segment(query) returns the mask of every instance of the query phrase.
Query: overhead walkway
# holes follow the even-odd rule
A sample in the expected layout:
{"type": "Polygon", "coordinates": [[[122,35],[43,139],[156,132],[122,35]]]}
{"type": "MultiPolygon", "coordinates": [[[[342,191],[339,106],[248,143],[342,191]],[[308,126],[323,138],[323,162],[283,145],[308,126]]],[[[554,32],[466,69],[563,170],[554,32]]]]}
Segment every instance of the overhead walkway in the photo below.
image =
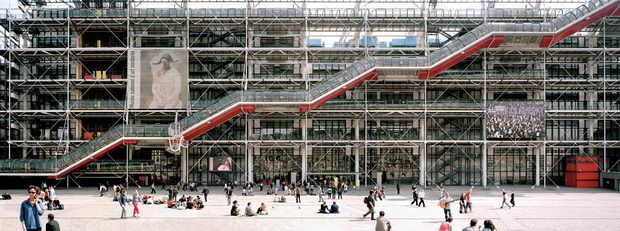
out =
{"type": "MultiPolygon", "coordinates": [[[[579,7],[548,23],[486,23],[455,39],[438,50],[425,57],[369,57],[356,62],[337,74],[314,85],[308,90],[278,91],[249,90],[232,92],[204,109],[179,121],[181,136],[186,140],[190,140],[217,126],[223,122],[243,112],[254,112],[259,108],[265,111],[274,108],[304,112],[312,109],[367,80],[377,79],[378,71],[410,71],[417,75],[420,80],[427,80],[484,48],[495,48],[505,43],[525,43],[533,46],[548,47],[606,16],[620,16],[620,0],[592,0],[579,7]]],[[[38,176],[54,178],[60,178],[101,157],[122,144],[136,144],[140,141],[166,141],[172,138],[168,132],[170,125],[120,125],[109,130],[105,135],[98,137],[55,159],[13,159],[0,161],[0,176],[38,176]]]]}

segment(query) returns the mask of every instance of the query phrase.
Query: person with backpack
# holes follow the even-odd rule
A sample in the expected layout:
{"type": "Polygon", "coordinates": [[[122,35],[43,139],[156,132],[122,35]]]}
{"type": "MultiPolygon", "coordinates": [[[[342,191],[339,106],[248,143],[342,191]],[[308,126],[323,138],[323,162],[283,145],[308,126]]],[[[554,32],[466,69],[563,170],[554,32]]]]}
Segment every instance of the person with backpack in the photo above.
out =
{"type": "Polygon", "coordinates": [[[369,196],[368,196],[364,198],[364,202],[366,205],[368,209],[368,212],[363,215],[363,218],[370,214],[371,216],[371,220],[376,220],[374,217],[375,212],[374,214],[375,201],[373,197],[373,190],[369,191],[369,196]]]}

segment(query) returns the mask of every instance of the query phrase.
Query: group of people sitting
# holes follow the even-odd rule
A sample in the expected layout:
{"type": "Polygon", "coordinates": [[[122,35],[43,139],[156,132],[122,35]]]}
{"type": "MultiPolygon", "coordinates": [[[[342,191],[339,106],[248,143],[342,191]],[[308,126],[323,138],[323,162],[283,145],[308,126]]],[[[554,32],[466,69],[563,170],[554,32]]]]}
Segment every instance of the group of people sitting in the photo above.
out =
{"type": "Polygon", "coordinates": [[[322,213],[327,214],[332,213],[339,213],[339,207],[334,200],[333,204],[331,205],[331,209],[330,207],[329,209],[325,201],[323,201],[320,207],[320,209],[318,213],[322,213]]]}
{"type": "MultiPolygon", "coordinates": [[[[253,209],[251,206],[251,202],[248,202],[246,207],[244,216],[268,215],[267,206],[265,203],[261,203],[261,204],[260,208],[259,206],[256,212],[255,213],[253,209]]],[[[240,205],[239,207],[238,201],[234,200],[233,203],[230,213],[231,216],[239,216],[240,214],[240,205]]]]}
{"type": "Polygon", "coordinates": [[[167,204],[168,208],[174,208],[182,210],[183,209],[200,209],[204,208],[204,201],[198,196],[194,197],[190,196],[186,197],[185,196],[184,194],[178,201],[170,200],[168,200],[167,204]]]}
{"type": "Polygon", "coordinates": [[[153,196],[150,196],[146,194],[144,195],[142,195],[141,200],[143,204],[163,204],[164,202],[163,200],[159,199],[154,199],[153,196]]]}

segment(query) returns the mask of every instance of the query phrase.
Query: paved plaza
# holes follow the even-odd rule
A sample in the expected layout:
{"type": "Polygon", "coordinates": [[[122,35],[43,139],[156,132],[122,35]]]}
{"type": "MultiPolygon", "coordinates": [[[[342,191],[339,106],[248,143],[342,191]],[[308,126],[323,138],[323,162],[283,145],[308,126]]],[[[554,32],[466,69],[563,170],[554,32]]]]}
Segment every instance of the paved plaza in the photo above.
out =
{"type": "MultiPolygon", "coordinates": [[[[272,231],[277,230],[313,231],[320,230],[374,230],[375,223],[368,218],[362,220],[362,214],[366,211],[362,197],[368,193],[362,189],[346,192],[343,200],[336,200],[341,208],[341,214],[318,214],[319,205],[317,196],[303,196],[301,204],[296,204],[293,196],[288,196],[286,203],[273,203],[274,197],[259,191],[256,196],[234,196],[233,201],[238,199],[242,212],[247,202],[252,202],[254,211],[262,201],[269,204],[269,215],[253,217],[229,217],[230,208],[226,203],[222,186],[212,186],[205,210],[182,210],[170,209],[163,205],[140,205],[141,216],[137,218],[131,217],[132,206],[127,206],[129,218],[120,220],[120,208],[118,203],[112,201],[112,197],[99,197],[95,188],[68,189],[58,188],[57,192],[66,210],[53,211],[63,231],[130,230],[245,230],[253,231],[264,230],[272,231]]],[[[491,219],[500,231],[515,230],[620,230],[620,193],[604,189],[579,189],[567,187],[556,189],[532,188],[525,186],[505,187],[508,192],[514,190],[516,197],[516,207],[511,209],[500,209],[501,191],[494,187],[486,190],[476,187],[473,192],[473,213],[459,214],[458,203],[451,205],[454,218],[453,230],[460,230],[468,224],[470,219],[475,218],[479,220],[491,219]]],[[[404,186],[400,195],[396,195],[395,186],[388,186],[387,199],[377,202],[376,211],[385,211],[392,224],[394,231],[407,230],[437,230],[443,218],[442,210],[437,206],[437,191],[430,188],[426,189],[426,208],[410,206],[411,194],[408,186],[404,186]]],[[[0,190],[14,195],[12,200],[0,201],[0,230],[6,231],[20,230],[19,216],[19,204],[27,197],[25,188],[18,190],[0,190]]],[[[466,191],[468,187],[447,187],[453,198],[466,191]]],[[[198,192],[180,191],[178,195],[198,195],[198,192]]],[[[157,199],[163,197],[165,192],[158,189],[157,199]]],[[[147,193],[151,189],[141,188],[140,193],[147,193]]],[[[134,188],[130,188],[127,192],[133,192],[134,188]]],[[[326,200],[330,205],[333,200],[326,200]]]]}

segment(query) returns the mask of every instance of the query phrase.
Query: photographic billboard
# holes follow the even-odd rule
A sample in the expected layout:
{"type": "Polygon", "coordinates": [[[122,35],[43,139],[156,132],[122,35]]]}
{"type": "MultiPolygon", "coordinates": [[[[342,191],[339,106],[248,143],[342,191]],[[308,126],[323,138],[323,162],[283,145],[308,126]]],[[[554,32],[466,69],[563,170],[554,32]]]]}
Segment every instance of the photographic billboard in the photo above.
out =
{"type": "Polygon", "coordinates": [[[544,136],[544,102],[540,101],[498,101],[487,104],[487,121],[486,126],[488,138],[507,139],[529,139],[538,138],[544,136]]]}
{"type": "Polygon", "coordinates": [[[209,171],[231,171],[232,167],[232,158],[230,157],[224,156],[221,156],[217,157],[209,157],[209,171]]]}
{"type": "Polygon", "coordinates": [[[128,108],[133,109],[182,109],[187,107],[188,91],[188,55],[186,50],[176,49],[168,49],[166,50],[154,49],[152,50],[130,50],[128,60],[128,83],[127,92],[128,108]]]}

